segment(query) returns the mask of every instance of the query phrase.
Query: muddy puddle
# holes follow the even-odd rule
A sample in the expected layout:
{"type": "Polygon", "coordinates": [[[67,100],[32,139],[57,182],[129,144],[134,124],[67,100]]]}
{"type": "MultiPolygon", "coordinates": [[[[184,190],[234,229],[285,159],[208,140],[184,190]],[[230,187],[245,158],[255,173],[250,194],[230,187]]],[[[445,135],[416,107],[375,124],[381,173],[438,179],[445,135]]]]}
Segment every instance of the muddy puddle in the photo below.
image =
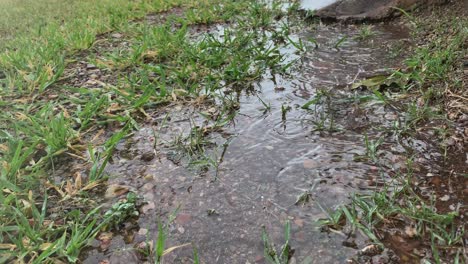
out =
{"type": "MultiPolygon", "coordinates": [[[[190,243],[197,248],[202,263],[265,263],[261,233],[263,225],[278,246],[283,242],[283,228],[287,220],[291,222],[291,246],[295,250],[292,264],[311,256],[313,263],[343,263],[368,244],[364,236],[348,235],[346,231],[328,233],[322,231],[316,221],[326,217],[326,211],[348,202],[351,193],[372,191],[390,178],[371,163],[356,158],[366,154],[365,137],[376,139],[385,133],[376,127],[390,127],[401,117],[397,108],[379,103],[368,91],[352,90],[350,85],[356,80],[383,73],[400,66],[401,58],[393,56],[390,47],[408,40],[406,30],[397,26],[377,25],[373,28],[374,36],[362,41],[357,39],[360,28],[356,26],[318,25],[296,35],[308,44],[306,54],[297,54],[290,50],[284,50],[297,60],[291,76],[267,75],[248,92],[233,96],[240,107],[233,123],[219,132],[210,133],[206,139],[214,144],[207,147],[207,155],[218,161],[222,160],[217,169],[200,170],[187,165],[187,160],[179,157],[173,143],[176,139],[188,134],[195,124],[202,125],[204,119],[198,112],[207,110],[178,105],[168,107],[167,114],[161,115],[119,144],[112,162],[107,169],[110,185],[123,186],[134,191],[146,201],[137,222],[127,224],[125,234],[115,235],[110,244],[104,251],[96,240],[93,249],[86,252],[84,263],[98,263],[109,259],[112,264],[139,262],[131,250],[139,243],[157,238],[157,220],[164,220],[179,207],[178,215],[169,227],[167,247],[190,243]],[[301,106],[314,99],[318,102],[305,109],[301,106]],[[307,39],[314,37],[318,47],[307,39]]],[[[387,138],[382,144],[386,154],[380,156],[387,171],[397,171],[405,167],[405,147],[387,138]]],[[[193,248],[189,245],[178,249],[165,256],[165,263],[192,263],[193,248]]],[[[375,257],[385,260],[385,254],[375,257]]]]}

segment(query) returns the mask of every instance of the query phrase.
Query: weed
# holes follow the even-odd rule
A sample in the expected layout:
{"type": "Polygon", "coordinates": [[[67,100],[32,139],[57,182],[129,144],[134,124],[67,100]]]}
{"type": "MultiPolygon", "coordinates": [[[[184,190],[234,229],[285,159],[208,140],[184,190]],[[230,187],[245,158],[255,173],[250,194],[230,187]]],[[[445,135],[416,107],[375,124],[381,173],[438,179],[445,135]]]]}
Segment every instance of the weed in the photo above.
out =
{"type": "Polygon", "coordinates": [[[262,109],[264,114],[266,114],[266,113],[271,111],[271,104],[269,103],[264,102],[260,97],[259,98],[257,94],[257,96],[258,98],[260,102],[261,102],[264,107],[264,109],[262,109]]]}
{"type": "Polygon", "coordinates": [[[376,34],[374,33],[373,28],[371,25],[362,25],[360,29],[358,35],[354,37],[357,40],[362,41],[367,40],[376,34]]]}
{"type": "Polygon", "coordinates": [[[262,234],[262,238],[264,245],[264,255],[268,262],[272,264],[288,264],[293,252],[289,244],[290,238],[290,223],[289,221],[285,223],[284,233],[284,237],[285,241],[278,252],[268,236],[265,227],[263,227],[262,234]]]}
{"type": "Polygon", "coordinates": [[[286,120],[286,116],[288,111],[289,112],[291,109],[291,108],[288,104],[288,106],[282,105],[281,108],[281,117],[283,122],[287,121],[286,120]]]}
{"type": "MultiPolygon", "coordinates": [[[[275,246],[272,242],[268,235],[265,227],[262,228],[262,238],[264,245],[264,255],[268,263],[275,264],[288,264],[294,252],[290,245],[290,232],[291,226],[289,221],[287,221],[284,228],[284,237],[285,241],[281,247],[278,252],[275,246]]],[[[300,264],[308,264],[312,263],[312,259],[310,257],[306,257],[300,264]]]]}
{"type": "Polygon", "coordinates": [[[118,226],[126,220],[133,217],[138,217],[139,213],[136,207],[137,197],[135,193],[129,192],[127,195],[125,200],[120,201],[115,204],[104,214],[104,218],[107,219],[106,227],[110,227],[118,229],[118,226]]]}
{"type": "Polygon", "coordinates": [[[378,161],[378,150],[379,148],[382,144],[384,140],[384,138],[383,137],[379,137],[379,139],[375,140],[369,140],[368,136],[366,135],[364,139],[366,148],[366,155],[371,161],[376,162],[378,161]]]}
{"type": "Polygon", "coordinates": [[[336,210],[332,211],[324,209],[321,205],[317,203],[322,211],[327,215],[327,219],[320,219],[318,222],[320,225],[335,229],[335,230],[339,230],[340,229],[344,226],[345,222],[345,216],[343,210],[336,210]]]}
{"type": "Polygon", "coordinates": [[[334,47],[335,49],[339,49],[340,46],[344,44],[348,37],[346,36],[341,37],[335,44],[334,47]]]}
{"type": "MultiPolygon", "coordinates": [[[[164,263],[164,256],[180,248],[186,247],[191,245],[191,243],[188,243],[176,246],[171,247],[166,249],[166,241],[168,237],[168,228],[169,224],[173,222],[180,208],[180,207],[173,211],[168,218],[167,223],[163,224],[162,222],[158,222],[158,233],[157,238],[151,253],[153,256],[153,263],[160,264],[164,263]]],[[[193,249],[194,263],[198,263],[200,262],[197,249],[194,246],[193,249]]]]}
{"type": "Polygon", "coordinates": [[[297,38],[299,39],[296,41],[293,40],[289,37],[287,37],[288,40],[290,44],[294,46],[299,52],[305,52],[306,50],[305,46],[301,38],[297,38]]]}

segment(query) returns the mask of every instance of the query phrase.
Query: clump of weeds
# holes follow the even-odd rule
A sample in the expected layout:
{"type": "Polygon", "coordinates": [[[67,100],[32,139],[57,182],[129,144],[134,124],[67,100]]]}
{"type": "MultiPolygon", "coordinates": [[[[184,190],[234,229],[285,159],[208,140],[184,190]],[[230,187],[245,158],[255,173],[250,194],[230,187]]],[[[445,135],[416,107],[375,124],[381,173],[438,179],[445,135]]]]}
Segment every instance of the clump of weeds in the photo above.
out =
{"type": "Polygon", "coordinates": [[[167,248],[166,246],[169,233],[169,226],[175,219],[179,209],[178,207],[175,211],[170,214],[168,218],[166,223],[159,221],[157,225],[157,235],[153,236],[149,233],[148,233],[146,241],[139,244],[136,249],[139,254],[146,260],[150,260],[150,263],[160,264],[164,263],[164,257],[177,249],[184,248],[189,246],[193,246],[193,262],[196,264],[200,263],[198,252],[195,246],[191,243],[187,243],[167,248]]]}
{"type": "Polygon", "coordinates": [[[361,26],[359,31],[357,35],[354,37],[355,39],[360,41],[364,41],[369,39],[375,35],[375,33],[373,29],[372,25],[364,25],[362,26],[361,26]]]}
{"type": "MultiPolygon", "coordinates": [[[[282,246],[278,250],[275,245],[272,241],[267,232],[265,227],[263,227],[262,234],[262,238],[264,245],[264,256],[268,263],[273,264],[289,264],[294,252],[290,244],[290,232],[291,226],[289,221],[287,221],[284,228],[284,239],[285,241],[282,246]]],[[[301,264],[308,264],[312,263],[312,258],[308,257],[301,262],[301,264]]]]}

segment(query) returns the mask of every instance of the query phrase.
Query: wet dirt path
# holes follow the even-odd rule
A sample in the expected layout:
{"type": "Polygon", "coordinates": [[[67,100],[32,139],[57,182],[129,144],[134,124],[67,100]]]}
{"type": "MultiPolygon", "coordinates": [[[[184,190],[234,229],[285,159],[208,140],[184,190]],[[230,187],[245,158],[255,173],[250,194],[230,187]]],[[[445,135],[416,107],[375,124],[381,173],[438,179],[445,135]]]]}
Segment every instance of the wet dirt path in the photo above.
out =
{"type": "MultiPolygon", "coordinates": [[[[361,237],[349,237],[344,233],[327,233],[321,231],[316,221],[327,216],[323,209],[332,209],[346,202],[351,193],[370,191],[388,178],[378,172],[378,168],[369,163],[356,161],[356,157],[366,153],[364,137],[377,138],[381,133],[375,127],[390,126],[398,117],[398,110],[376,103],[361,103],[360,99],[370,95],[367,91],[350,91],[350,85],[353,81],[385,72],[390,68],[398,67],[401,59],[392,57],[389,47],[407,39],[406,30],[396,26],[376,25],[373,29],[376,35],[365,41],[358,41],[359,26],[319,25],[314,29],[308,29],[297,36],[305,41],[311,36],[317,40],[318,48],[308,41],[307,53],[300,55],[291,54],[291,58],[300,58],[292,76],[267,76],[247,95],[243,93],[239,98],[240,109],[233,124],[225,128],[222,134],[213,132],[209,138],[218,144],[217,153],[222,152],[224,143],[229,141],[216,178],[213,170],[200,174],[195,170],[174,162],[169,144],[179,133],[189,133],[191,118],[199,120],[196,109],[180,106],[173,107],[167,115],[170,119],[164,129],[158,132],[160,142],[153,158],[154,129],[158,126],[145,126],[132,137],[118,146],[115,157],[107,169],[111,184],[128,186],[147,202],[136,225],[129,225],[127,235],[115,236],[106,252],[96,248],[88,252],[84,263],[95,263],[110,258],[119,251],[156,236],[158,219],[165,219],[175,208],[180,207],[177,217],[170,227],[167,247],[191,243],[197,247],[202,263],[264,263],[261,231],[263,225],[277,245],[283,243],[283,226],[289,220],[292,226],[291,246],[295,249],[294,259],[299,262],[307,256],[312,257],[314,263],[343,263],[368,243],[361,237]],[[329,94],[329,98],[307,110],[300,107],[317,96],[318,92],[329,94]],[[298,197],[309,192],[309,199],[303,204],[296,204],[298,197]],[[346,40],[336,49],[335,44],[346,35],[346,40]],[[261,100],[272,107],[267,112],[261,100]]],[[[165,256],[166,263],[192,263],[193,247],[187,246],[165,256]]],[[[396,170],[404,166],[403,147],[394,147],[383,158],[384,163],[396,170]]],[[[166,116],[160,116],[153,123],[161,124],[166,116]]],[[[123,256],[122,263],[129,263],[123,256]]]]}

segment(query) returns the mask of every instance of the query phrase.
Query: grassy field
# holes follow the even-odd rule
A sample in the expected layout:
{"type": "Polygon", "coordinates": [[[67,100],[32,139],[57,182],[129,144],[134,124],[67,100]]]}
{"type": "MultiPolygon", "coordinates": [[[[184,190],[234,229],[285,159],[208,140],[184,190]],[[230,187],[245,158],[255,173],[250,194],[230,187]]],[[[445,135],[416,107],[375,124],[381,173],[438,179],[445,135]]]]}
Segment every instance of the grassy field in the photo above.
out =
{"type": "MultiPolygon", "coordinates": [[[[105,167],[117,143],[147,118],[149,112],[171,101],[206,102],[216,98],[222,107],[215,123],[220,127],[230,121],[236,107],[230,99],[219,96],[215,91],[222,89],[245,89],[267,72],[287,73],[290,66],[280,48],[288,45],[300,50],[305,47],[289,38],[294,25],[279,22],[281,18],[296,13],[297,3],[283,9],[285,1],[221,0],[109,0],[97,1],[19,0],[0,0],[0,211],[0,263],[50,263],[77,262],[83,247],[102,230],[108,230],[138,213],[134,196],[130,195],[107,210],[102,209],[100,198],[106,182],[105,167]],[[96,69],[106,73],[92,82],[84,82],[76,76],[76,69],[96,69]],[[196,34],[197,30],[217,23],[229,24],[223,29],[223,36],[196,34]],[[78,164],[84,172],[56,174],[56,168],[64,164],[78,164]]],[[[446,110],[448,94],[459,94],[465,88],[455,73],[466,47],[467,35],[467,21],[448,19],[428,23],[411,18],[416,36],[422,36],[431,29],[433,38],[412,50],[406,69],[389,77],[403,84],[401,92],[423,100],[420,105],[407,105],[408,122],[397,128],[398,133],[416,133],[421,124],[437,119],[446,110]]],[[[403,187],[397,190],[389,189],[371,196],[355,196],[350,204],[331,214],[326,224],[336,227],[345,218],[356,228],[362,230],[377,244],[381,244],[375,234],[386,220],[398,214],[413,222],[422,235],[433,234],[431,242],[435,249],[448,247],[459,248],[462,231],[448,232],[454,225],[455,214],[438,214],[429,202],[422,199],[413,191],[410,170],[402,179],[403,187]]],[[[370,160],[378,164],[378,160],[372,153],[378,150],[377,142],[368,142],[370,160]]],[[[164,243],[159,241],[153,253],[156,264],[161,259],[164,243]]],[[[364,40],[372,35],[371,27],[363,27],[361,36],[364,40]]],[[[188,146],[187,151],[196,153],[199,139],[191,139],[193,146],[188,146]]],[[[463,103],[449,109],[462,112],[463,103]]],[[[440,261],[436,249],[434,259],[440,261]]],[[[452,123],[446,119],[447,128],[452,123]]]]}

